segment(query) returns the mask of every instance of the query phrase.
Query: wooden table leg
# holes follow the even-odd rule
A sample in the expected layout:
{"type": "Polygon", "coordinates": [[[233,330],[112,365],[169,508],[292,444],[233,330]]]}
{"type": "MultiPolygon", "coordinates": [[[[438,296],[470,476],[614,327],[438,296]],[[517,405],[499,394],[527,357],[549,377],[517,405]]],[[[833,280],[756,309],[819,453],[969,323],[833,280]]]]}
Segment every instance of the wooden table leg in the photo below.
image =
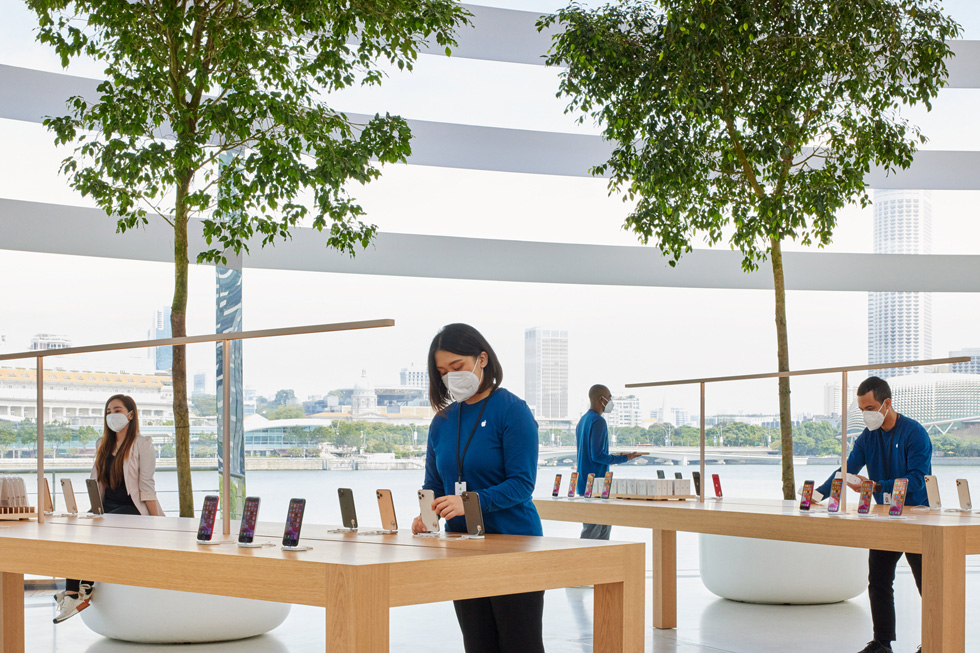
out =
{"type": "Polygon", "coordinates": [[[593,650],[597,653],[641,653],[644,649],[645,620],[644,607],[645,566],[642,545],[635,545],[623,552],[624,560],[624,582],[597,584],[594,589],[594,635],[593,650]]]}
{"type": "Polygon", "coordinates": [[[922,612],[922,650],[931,653],[956,653],[965,651],[965,535],[959,530],[936,527],[923,529],[922,612]]]}
{"type": "Polygon", "coordinates": [[[677,571],[676,554],[676,532],[654,529],[652,533],[652,568],[653,572],[652,591],[653,627],[660,629],[669,629],[676,628],[677,619],[676,614],[677,571]]]}
{"type": "Polygon", "coordinates": [[[24,591],[24,578],[23,574],[0,572],[0,653],[24,653],[25,647],[25,635],[24,624],[25,614],[24,591]]]}
{"type": "Polygon", "coordinates": [[[350,653],[370,652],[375,653],[387,652],[389,648],[389,576],[387,566],[382,565],[368,566],[330,566],[327,572],[326,623],[326,651],[350,653]]]}

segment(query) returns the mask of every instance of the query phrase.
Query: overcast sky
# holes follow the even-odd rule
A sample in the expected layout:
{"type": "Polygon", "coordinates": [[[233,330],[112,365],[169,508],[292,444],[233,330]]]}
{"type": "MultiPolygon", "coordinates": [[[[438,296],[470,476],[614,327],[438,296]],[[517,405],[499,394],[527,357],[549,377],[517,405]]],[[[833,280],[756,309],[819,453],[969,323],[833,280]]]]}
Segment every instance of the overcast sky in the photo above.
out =
{"type": "MultiPolygon", "coordinates": [[[[244,289],[246,329],[390,317],[398,322],[394,329],[259,341],[246,344],[246,383],[265,394],[292,387],[301,399],[353,384],[364,368],[376,384],[396,383],[399,368],[424,365],[428,343],[441,324],[467,321],[485,333],[505,367],[505,387],[523,394],[524,328],[536,326],[569,330],[571,407],[574,415],[584,408],[587,386],[600,381],[618,392],[629,382],[768,371],[776,367],[772,291],[733,291],[500,283],[247,270],[244,289]]],[[[629,207],[608,196],[603,180],[388,165],[381,180],[353,192],[383,231],[564,242],[635,245],[634,237],[620,229],[629,207]]],[[[0,333],[7,334],[8,351],[26,349],[34,332],[66,334],[78,345],[145,338],[154,310],[171,304],[172,266],[161,264],[0,251],[0,333]]],[[[381,89],[346,93],[331,101],[337,109],[360,112],[390,111],[411,118],[539,130],[595,133],[594,127],[577,127],[554,96],[557,73],[543,67],[423,56],[413,74],[393,74],[381,89]]],[[[792,367],[796,369],[867,362],[867,294],[858,292],[789,292],[788,307],[792,367]]],[[[53,148],[51,136],[39,125],[0,120],[0,140],[7,155],[0,159],[0,197],[88,206],[56,172],[65,151],[53,148]]],[[[980,91],[943,90],[932,114],[910,113],[931,139],[928,148],[980,150],[980,129],[975,118],[980,91]]],[[[933,253],[976,254],[980,235],[977,192],[933,192],[933,253]]],[[[934,294],[933,356],[963,347],[980,347],[976,320],[980,303],[974,294],[934,294]]],[[[32,42],[30,17],[18,2],[0,3],[0,63],[60,71],[52,53],[32,42]]],[[[772,412],[776,410],[775,381],[721,385],[709,391],[708,412],[772,412]]],[[[214,332],[214,268],[192,267],[188,330],[190,334],[214,332]]],[[[871,211],[854,208],[842,211],[832,251],[871,252],[871,211]]],[[[794,381],[794,411],[822,412],[824,377],[794,381]]],[[[967,29],[966,38],[980,38],[980,11],[972,1],[944,3],[967,29]]],[[[213,348],[198,345],[191,350],[190,372],[206,371],[213,384],[213,348]]],[[[694,388],[667,390],[669,404],[697,410],[694,388]]],[[[548,12],[561,3],[520,1],[485,4],[548,12]]],[[[662,405],[664,390],[640,392],[645,411],[662,405]]],[[[81,65],[68,72],[96,77],[98,68],[81,65]]],[[[68,366],[87,370],[99,361],[78,358],[68,366]]],[[[115,363],[129,367],[138,364],[129,358],[115,363]]]]}

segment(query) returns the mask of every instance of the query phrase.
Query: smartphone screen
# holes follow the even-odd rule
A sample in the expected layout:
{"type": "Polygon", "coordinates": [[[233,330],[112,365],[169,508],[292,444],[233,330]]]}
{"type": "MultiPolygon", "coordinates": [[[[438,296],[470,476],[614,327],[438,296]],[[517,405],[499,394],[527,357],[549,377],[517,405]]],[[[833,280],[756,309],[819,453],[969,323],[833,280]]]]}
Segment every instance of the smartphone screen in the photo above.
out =
{"type": "Polygon", "coordinates": [[[253,542],[255,529],[260,501],[259,497],[246,497],[239,535],[238,542],[248,544],[253,542]]]}
{"type": "Polygon", "coordinates": [[[570,479],[570,483],[567,495],[569,499],[574,497],[577,489],[577,483],[579,475],[578,472],[572,472],[570,479]]]}
{"type": "Polygon", "coordinates": [[[282,545],[293,547],[298,546],[305,507],[306,500],[299,498],[293,498],[290,502],[288,510],[282,545]]]}
{"type": "Polygon", "coordinates": [[[898,516],[902,514],[905,500],[908,482],[908,478],[899,478],[894,481],[892,495],[892,503],[889,509],[889,515],[898,516]]]}
{"type": "Polygon", "coordinates": [[[657,478],[660,479],[664,479],[666,478],[665,473],[662,469],[658,469],[656,473],[657,473],[657,478]]]}
{"type": "Polygon", "coordinates": [[[586,498],[590,498],[592,494],[592,490],[593,488],[595,475],[590,473],[587,478],[587,482],[584,494],[583,496],[586,498]]]}
{"type": "Polygon", "coordinates": [[[99,491],[98,482],[94,479],[86,479],[86,484],[90,500],[91,508],[90,512],[95,515],[100,515],[104,514],[101,496],[99,491]]]}
{"type": "Polygon", "coordinates": [[[207,495],[204,500],[197,538],[200,541],[210,541],[212,537],[214,524],[217,512],[219,497],[216,495],[207,495]]]}
{"type": "Polygon", "coordinates": [[[683,474],[680,472],[675,472],[675,479],[678,480],[682,480],[683,478],[683,474]]]}
{"type": "Polygon", "coordinates": [[[611,484],[612,484],[613,472],[606,472],[604,479],[604,483],[601,495],[601,499],[609,499],[611,484]]]}
{"type": "Polygon", "coordinates": [[[699,471],[692,472],[692,476],[694,483],[695,495],[700,496],[701,494],[701,476],[699,471]]]}
{"type": "Polygon", "coordinates": [[[858,513],[863,514],[867,514],[870,509],[874,485],[874,482],[870,480],[866,480],[862,482],[858,507],[858,513]]]}
{"type": "Polygon", "coordinates": [[[553,491],[553,497],[558,497],[559,493],[562,476],[562,474],[557,474],[555,480],[553,491]]]}
{"type": "Polygon", "coordinates": [[[721,485],[720,480],[720,476],[717,474],[713,474],[712,477],[716,497],[721,498],[723,497],[721,485]]]}
{"type": "Polygon", "coordinates": [[[805,481],[803,486],[800,507],[800,511],[809,511],[814,487],[814,481],[810,480],[805,481]]]}
{"type": "Polygon", "coordinates": [[[835,478],[832,482],[830,496],[828,504],[828,512],[836,512],[839,510],[840,502],[840,498],[842,490],[843,479],[839,478],[835,478]]]}

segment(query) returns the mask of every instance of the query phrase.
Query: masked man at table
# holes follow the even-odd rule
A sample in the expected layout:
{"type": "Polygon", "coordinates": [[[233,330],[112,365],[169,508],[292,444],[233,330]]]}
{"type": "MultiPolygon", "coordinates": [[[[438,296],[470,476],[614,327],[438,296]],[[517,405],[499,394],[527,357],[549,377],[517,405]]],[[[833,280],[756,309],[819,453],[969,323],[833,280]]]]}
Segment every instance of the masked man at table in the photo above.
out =
{"type": "MultiPolygon", "coordinates": [[[[891,494],[895,480],[899,478],[909,479],[905,504],[911,506],[928,505],[924,477],[931,474],[932,444],[923,426],[912,419],[898,413],[893,409],[890,386],[883,379],[873,376],[860,383],[857,392],[857,399],[866,428],[855,441],[847,460],[848,474],[856,474],[867,466],[867,477],[858,475],[859,482],[847,484],[857,492],[862,482],[869,479],[875,482],[874,495],[876,503],[884,504],[884,494],[891,494]]],[[[896,638],[896,622],[893,584],[898,560],[905,555],[921,597],[921,554],[886,551],[871,549],[869,553],[869,593],[874,639],[859,653],[892,653],[891,644],[896,638]]],[[[828,495],[835,473],[817,490],[824,496],[828,495]]]]}
{"type": "MultiPolygon", "coordinates": [[[[579,421],[576,428],[577,460],[577,469],[578,475],[577,494],[584,495],[588,474],[594,474],[596,478],[602,478],[607,472],[610,465],[624,463],[644,454],[632,453],[622,455],[610,455],[608,449],[608,430],[606,421],[602,415],[613,410],[613,403],[609,389],[605,386],[596,384],[589,389],[590,408],[579,421]]],[[[584,524],[580,539],[609,540],[612,526],[601,524],[584,524]]]]}

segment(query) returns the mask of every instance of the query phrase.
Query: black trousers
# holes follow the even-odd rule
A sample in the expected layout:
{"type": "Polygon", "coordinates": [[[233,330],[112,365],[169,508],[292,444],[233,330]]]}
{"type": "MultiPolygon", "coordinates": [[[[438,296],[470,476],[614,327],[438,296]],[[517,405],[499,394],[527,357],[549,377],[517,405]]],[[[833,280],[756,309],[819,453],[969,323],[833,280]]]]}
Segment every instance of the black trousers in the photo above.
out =
{"type": "Polygon", "coordinates": [[[911,569],[917,587],[921,597],[922,558],[921,554],[874,550],[869,550],[869,595],[875,640],[887,645],[896,639],[896,621],[893,585],[896,567],[903,554],[911,569]]]}
{"type": "Polygon", "coordinates": [[[544,591],[533,592],[454,601],[454,606],[463,636],[466,653],[544,653],[542,626],[544,591]]]}
{"type": "MultiPolygon", "coordinates": [[[[131,503],[127,505],[115,506],[108,504],[104,506],[105,514],[120,514],[139,515],[140,513],[134,504],[131,503]]],[[[94,585],[93,581],[82,581],[75,579],[66,579],[66,592],[80,592],[80,586],[82,583],[94,585]]]]}

